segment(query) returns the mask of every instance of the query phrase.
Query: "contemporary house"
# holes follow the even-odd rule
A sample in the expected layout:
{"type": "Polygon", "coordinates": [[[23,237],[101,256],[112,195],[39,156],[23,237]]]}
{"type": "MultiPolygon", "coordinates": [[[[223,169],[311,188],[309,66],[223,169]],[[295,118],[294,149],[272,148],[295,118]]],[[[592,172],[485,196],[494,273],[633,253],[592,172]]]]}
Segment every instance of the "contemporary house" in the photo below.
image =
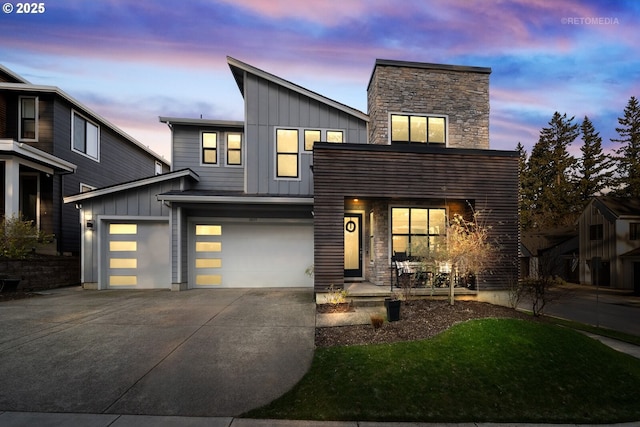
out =
{"type": "Polygon", "coordinates": [[[609,286],[613,288],[633,290],[636,294],[640,294],[640,199],[617,198],[605,196],[593,198],[579,218],[580,251],[579,258],[580,283],[604,286],[609,286]]]}
{"type": "Polygon", "coordinates": [[[470,217],[473,210],[482,212],[492,238],[501,241],[491,269],[478,277],[474,292],[503,288],[518,272],[518,153],[489,149],[489,68],[377,60],[367,89],[368,113],[364,113],[229,56],[228,65],[244,99],[245,119],[240,121],[161,117],[172,132],[172,172],[65,197],[65,203],[81,205],[81,226],[83,230],[83,286],[97,289],[158,287],[176,289],[231,287],[314,287],[318,291],[358,280],[389,287],[391,259],[396,254],[412,259],[417,248],[444,244],[447,220],[456,212],[470,217]],[[314,275],[304,274],[313,265],[314,275]]]}
{"type": "Polygon", "coordinates": [[[5,67],[0,66],[0,176],[2,183],[0,190],[0,216],[20,216],[33,221],[42,230],[56,237],[54,252],[79,255],[81,246],[79,212],[74,204],[63,205],[64,196],[116,184],[120,182],[154,175],[169,171],[169,162],[146,147],[57,87],[34,85],[5,67]]]}

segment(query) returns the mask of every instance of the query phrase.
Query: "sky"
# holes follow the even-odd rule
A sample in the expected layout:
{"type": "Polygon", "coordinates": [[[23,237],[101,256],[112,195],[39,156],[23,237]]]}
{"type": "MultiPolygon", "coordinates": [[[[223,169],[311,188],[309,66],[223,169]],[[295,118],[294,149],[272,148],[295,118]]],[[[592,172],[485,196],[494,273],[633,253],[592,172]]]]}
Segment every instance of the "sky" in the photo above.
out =
{"type": "MultiPolygon", "coordinates": [[[[605,150],[617,148],[615,128],[631,95],[640,98],[640,1],[554,0],[186,0],[45,0],[36,13],[19,13],[18,1],[4,0],[0,18],[0,63],[35,84],[57,86],[164,157],[170,159],[170,130],[157,116],[230,120],[243,120],[243,100],[226,61],[230,56],[366,113],[366,87],[376,59],[383,59],[490,67],[490,148],[512,151],[520,141],[529,152],[555,111],[575,117],[576,124],[588,116],[603,139],[605,150]]],[[[580,139],[569,150],[579,157],[580,139]]]]}

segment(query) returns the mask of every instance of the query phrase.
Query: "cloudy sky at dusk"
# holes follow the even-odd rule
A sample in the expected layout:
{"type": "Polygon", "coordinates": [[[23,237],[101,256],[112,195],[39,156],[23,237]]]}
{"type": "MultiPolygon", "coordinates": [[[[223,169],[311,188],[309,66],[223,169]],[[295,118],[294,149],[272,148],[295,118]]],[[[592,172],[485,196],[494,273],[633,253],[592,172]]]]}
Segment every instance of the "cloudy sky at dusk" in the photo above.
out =
{"type": "MultiPolygon", "coordinates": [[[[243,101],[225,59],[229,55],[366,113],[366,87],[376,58],[491,67],[491,148],[513,150],[519,140],[529,151],[555,111],[576,117],[578,123],[588,114],[609,149],[616,125],[630,96],[640,96],[640,1],[517,0],[511,1],[438,0],[192,0],[188,1],[92,0],[45,0],[43,14],[17,14],[15,0],[5,0],[14,6],[12,13],[0,13],[0,63],[34,83],[59,87],[153,149],[169,158],[170,131],[157,116],[243,120],[243,101]]],[[[578,154],[579,140],[571,151],[578,154]]]]}

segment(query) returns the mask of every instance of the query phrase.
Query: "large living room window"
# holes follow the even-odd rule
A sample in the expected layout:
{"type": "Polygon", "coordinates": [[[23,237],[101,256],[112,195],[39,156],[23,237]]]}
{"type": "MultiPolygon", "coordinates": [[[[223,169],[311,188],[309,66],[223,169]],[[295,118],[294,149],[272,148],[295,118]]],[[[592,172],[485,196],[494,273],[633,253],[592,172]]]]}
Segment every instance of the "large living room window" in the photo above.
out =
{"type": "Polygon", "coordinates": [[[20,108],[19,112],[20,114],[19,125],[20,127],[19,132],[21,141],[37,141],[38,137],[38,97],[28,97],[20,97],[20,108]]]}
{"type": "Polygon", "coordinates": [[[202,132],[201,136],[202,152],[202,163],[205,165],[215,165],[218,163],[217,156],[217,132],[202,132]]]}
{"type": "Polygon", "coordinates": [[[443,208],[425,208],[403,207],[395,207],[391,209],[391,223],[392,245],[393,253],[403,253],[409,256],[417,256],[427,250],[431,250],[440,244],[444,244],[446,235],[446,210],[443,208]]]}
{"type": "Polygon", "coordinates": [[[99,160],[99,137],[100,131],[98,126],[77,113],[73,111],[72,118],[72,146],[73,150],[96,160],[99,160]]]}
{"type": "Polygon", "coordinates": [[[446,144],[446,118],[439,116],[428,116],[397,114],[391,114],[391,143],[420,143],[427,144],[431,143],[446,144]]]}
{"type": "Polygon", "coordinates": [[[298,163],[299,159],[298,155],[299,149],[299,131],[295,129],[277,129],[276,134],[276,176],[279,178],[298,178],[298,163]]]}

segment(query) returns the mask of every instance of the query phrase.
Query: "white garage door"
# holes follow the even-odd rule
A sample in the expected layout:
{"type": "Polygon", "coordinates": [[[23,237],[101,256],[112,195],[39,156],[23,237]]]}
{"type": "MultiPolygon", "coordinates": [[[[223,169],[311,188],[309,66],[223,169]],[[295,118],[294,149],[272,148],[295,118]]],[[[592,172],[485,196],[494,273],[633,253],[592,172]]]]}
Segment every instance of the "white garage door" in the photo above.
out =
{"type": "Polygon", "coordinates": [[[135,222],[106,222],[104,229],[106,243],[103,252],[105,261],[102,265],[104,270],[102,277],[103,288],[133,288],[138,289],[171,288],[170,267],[170,242],[169,227],[167,222],[151,221],[139,221],[135,222]]]}
{"type": "Polygon", "coordinates": [[[209,287],[313,287],[313,280],[305,274],[305,270],[313,263],[313,226],[311,221],[297,222],[274,222],[266,223],[244,222],[200,222],[192,223],[190,229],[190,288],[209,287]]]}

